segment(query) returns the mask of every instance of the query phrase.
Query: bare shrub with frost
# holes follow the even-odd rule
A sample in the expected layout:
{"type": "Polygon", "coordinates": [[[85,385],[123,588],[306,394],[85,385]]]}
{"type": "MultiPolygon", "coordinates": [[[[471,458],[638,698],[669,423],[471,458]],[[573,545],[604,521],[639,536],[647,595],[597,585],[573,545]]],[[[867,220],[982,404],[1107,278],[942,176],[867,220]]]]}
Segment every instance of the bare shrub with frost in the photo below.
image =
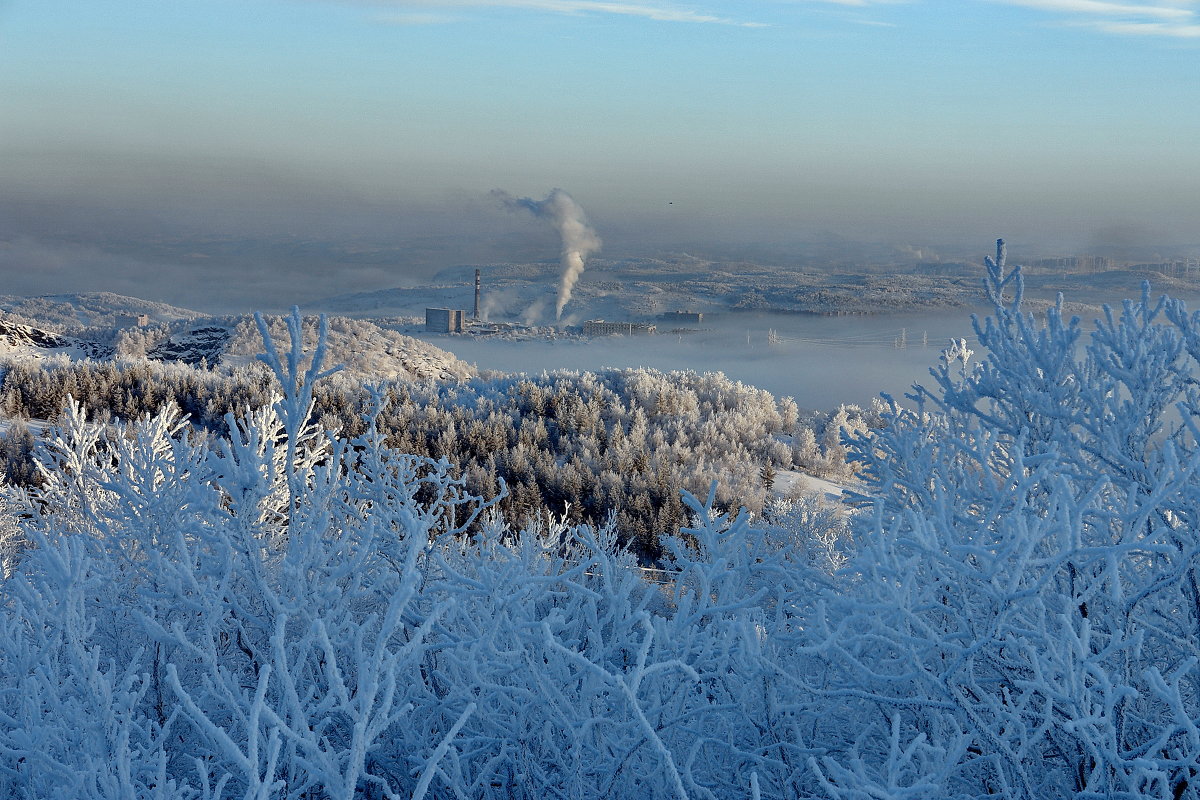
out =
{"type": "Polygon", "coordinates": [[[832,684],[865,700],[858,713],[872,722],[847,756],[814,759],[832,796],[949,796],[1177,798],[1196,796],[1200,743],[1200,593],[1197,574],[1200,551],[1200,452],[1195,421],[1200,395],[1193,376],[1200,360],[1200,318],[1170,299],[1127,301],[1119,313],[1109,310],[1085,344],[1078,319],[1064,320],[1060,305],[1049,309],[1044,325],[1021,311],[1021,270],[1007,269],[1002,241],[985,280],[995,314],[974,326],[987,357],[969,370],[961,349],[933,370],[934,390],[916,389],[914,410],[893,409],[889,426],[852,445],[869,481],[870,511],[856,526],[855,588],[829,619],[831,637],[824,646],[832,684]]]}

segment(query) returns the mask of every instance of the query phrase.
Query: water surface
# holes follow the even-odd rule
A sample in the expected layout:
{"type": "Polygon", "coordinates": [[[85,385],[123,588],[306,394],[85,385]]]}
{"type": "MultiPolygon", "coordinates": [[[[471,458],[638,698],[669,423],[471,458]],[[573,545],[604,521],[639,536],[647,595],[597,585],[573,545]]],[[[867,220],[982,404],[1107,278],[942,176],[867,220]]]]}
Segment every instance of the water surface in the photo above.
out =
{"type": "Polygon", "coordinates": [[[702,331],[674,334],[661,329],[657,335],[603,337],[589,340],[567,339],[515,341],[454,335],[418,334],[424,339],[485,370],[534,373],[559,369],[594,370],[610,367],[650,367],[660,370],[720,371],[735,380],[761,387],[778,396],[792,396],[802,408],[829,410],[841,403],[867,404],[882,391],[900,397],[915,382],[928,382],[928,372],[952,337],[963,337],[974,343],[968,310],[946,312],[864,316],[823,316],[792,314],[736,313],[705,320],[702,331]]]}

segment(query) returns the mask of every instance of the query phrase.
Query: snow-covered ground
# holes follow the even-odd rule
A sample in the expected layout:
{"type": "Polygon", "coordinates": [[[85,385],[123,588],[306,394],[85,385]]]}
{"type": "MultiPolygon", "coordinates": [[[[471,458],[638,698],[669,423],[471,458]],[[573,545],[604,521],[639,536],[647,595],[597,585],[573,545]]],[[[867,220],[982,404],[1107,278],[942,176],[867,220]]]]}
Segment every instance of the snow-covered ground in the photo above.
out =
{"type": "MultiPolygon", "coordinates": [[[[125,308],[139,308],[134,298],[120,298],[110,307],[97,307],[94,297],[74,315],[69,310],[71,300],[60,297],[55,301],[53,319],[82,318],[93,312],[96,318],[119,321],[107,326],[63,326],[50,322],[44,328],[17,314],[0,314],[0,356],[10,359],[59,357],[69,360],[127,358],[149,358],[158,361],[230,366],[252,362],[263,345],[256,325],[250,317],[184,317],[141,325],[118,313],[125,308]]],[[[334,317],[329,320],[329,359],[344,366],[347,372],[377,379],[464,379],[476,374],[472,366],[435,345],[378,326],[368,321],[334,317]]],[[[282,323],[276,318],[268,318],[276,336],[285,337],[282,323]]],[[[308,323],[315,343],[316,319],[311,317],[308,323]]]]}
{"type": "MultiPolygon", "coordinates": [[[[46,420],[38,419],[27,419],[23,421],[32,434],[39,435],[45,433],[52,423],[46,420]]],[[[0,418],[0,435],[7,435],[13,424],[14,420],[10,418],[0,418]]]]}
{"type": "Polygon", "coordinates": [[[145,315],[151,323],[167,323],[198,318],[202,316],[201,312],[170,305],[107,292],[87,292],[81,293],[37,296],[33,297],[11,296],[0,296],[0,311],[44,328],[57,329],[79,327],[118,327],[128,323],[128,319],[145,315]]]}
{"type": "Polygon", "coordinates": [[[826,502],[832,504],[840,504],[845,491],[845,487],[829,480],[818,478],[795,470],[779,470],[776,475],[773,488],[776,495],[782,497],[802,495],[816,495],[826,502]]]}

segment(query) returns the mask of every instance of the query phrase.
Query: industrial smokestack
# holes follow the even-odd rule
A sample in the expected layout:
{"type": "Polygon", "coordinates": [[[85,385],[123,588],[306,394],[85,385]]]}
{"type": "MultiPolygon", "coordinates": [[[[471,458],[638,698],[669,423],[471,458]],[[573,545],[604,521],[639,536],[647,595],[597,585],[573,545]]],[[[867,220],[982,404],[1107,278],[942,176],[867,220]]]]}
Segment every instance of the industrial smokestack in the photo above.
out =
{"type": "Polygon", "coordinates": [[[474,302],[473,319],[478,322],[480,318],[480,301],[481,279],[481,271],[477,268],[475,271],[475,287],[474,302]]]}
{"type": "Polygon", "coordinates": [[[524,209],[539,218],[550,220],[562,237],[561,271],[556,308],[556,318],[561,319],[564,307],[570,299],[573,288],[584,270],[586,259],[601,247],[601,240],[588,223],[581,207],[563,190],[556,188],[542,201],[536,201],[530,198],[516,198],[500,189],[493,190],[492,194],[511,210],[524,209]]]}

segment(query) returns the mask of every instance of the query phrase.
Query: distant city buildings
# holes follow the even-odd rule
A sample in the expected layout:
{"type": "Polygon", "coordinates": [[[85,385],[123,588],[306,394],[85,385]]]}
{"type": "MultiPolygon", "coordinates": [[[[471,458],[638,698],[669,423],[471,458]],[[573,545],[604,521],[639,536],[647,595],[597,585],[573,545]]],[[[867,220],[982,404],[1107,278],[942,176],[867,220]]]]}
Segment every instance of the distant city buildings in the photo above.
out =
{"type": "Polygon", "coordinates": [[[601,320],[590,320],[583,323],[583,335],[588,336],[633,335],[642,335],[651,334],[656,331],[656,326],[645,323],[629,322],[609,322],[601,320]]]}
{"type": "Polygon", "coordinates": [[[1115,264],[1112,258],[1104,256],[1077,255],[1073,256],[1042,258],[1028,262],[1028,267],[1074,272],[1091,273],[1108,271],[1115,268],[1115,264]]]}
{"type": "Polygon", "coordinates": [[[1113,258],[1105,256],[1078,255],[1072,256],[1041,258],[1025,262],[1030,268],[1079,273],[1096,273],[1119,269],[1144,272],[1151,271],[1169,275],[1188,275],[1200,272],[1200,260],[1195,258],[1173,259],[1159,262],[1143,263],[1117,262],[1113,258]]]}
{"type": "Polygon", "coordinates": [[[463,333],[465,312],[457,309],[435,308],[426,308],[426,330],[430,332],[443,333],[463,333]]]}
{"type": "Polygon", "coordinates": [[[1193,275],[1200,271],[1200,259],[1188,258],[1155,263],[1147,263],[1131,264],[1127,268],[1134,271],[1153,271],[1168,275],[1193,275]]]}

